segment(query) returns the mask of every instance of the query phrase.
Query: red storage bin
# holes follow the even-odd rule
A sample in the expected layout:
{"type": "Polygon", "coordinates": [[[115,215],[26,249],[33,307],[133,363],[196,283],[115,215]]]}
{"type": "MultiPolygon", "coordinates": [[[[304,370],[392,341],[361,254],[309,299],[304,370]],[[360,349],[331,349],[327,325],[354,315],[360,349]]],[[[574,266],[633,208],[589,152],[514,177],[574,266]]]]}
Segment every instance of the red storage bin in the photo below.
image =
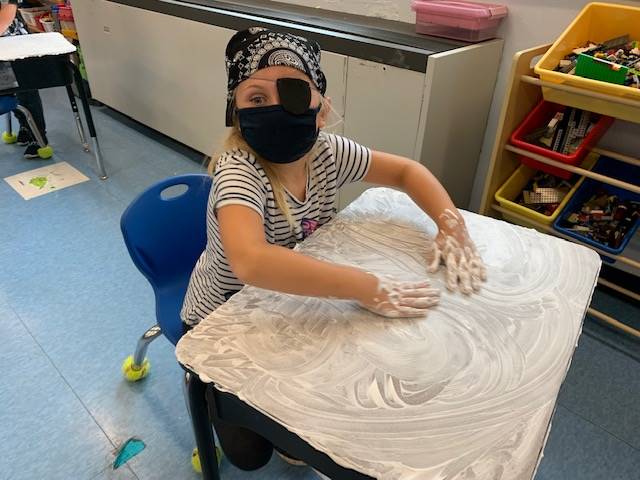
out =
{"type": "MultiPolygon", "coordinates": [[[[611,117],[601,115],[591,130],[585,137],[576,151],[571,154],[565,154],[527,142],[523,139],[530,133],[548,123],[557,112],[563,111],[569,107],[549,102],[543,100],[530,112],[522,123],[513,133],[510,140],[511,144],[517,147],[569,165],[579,165],[585,157],[615,120],[611,117]]],[[[573,173],[542,163],[525,156],[519,158],[523,164],[546,172],[564,179],[569,179],[573,173]]]]}

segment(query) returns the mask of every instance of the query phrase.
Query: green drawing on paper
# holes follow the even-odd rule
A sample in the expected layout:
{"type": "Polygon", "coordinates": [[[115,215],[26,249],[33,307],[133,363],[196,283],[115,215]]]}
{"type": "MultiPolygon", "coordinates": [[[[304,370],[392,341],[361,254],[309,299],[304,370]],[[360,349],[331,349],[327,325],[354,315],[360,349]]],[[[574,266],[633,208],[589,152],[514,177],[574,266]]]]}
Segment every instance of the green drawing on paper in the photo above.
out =
{"type": "Polygon", "coordinates": [[[29,183],[37,188],[42,189],[46,185],[48,181],[47,177],[41,176],[37,177],[34,177],[30,179],[29,183]]]}

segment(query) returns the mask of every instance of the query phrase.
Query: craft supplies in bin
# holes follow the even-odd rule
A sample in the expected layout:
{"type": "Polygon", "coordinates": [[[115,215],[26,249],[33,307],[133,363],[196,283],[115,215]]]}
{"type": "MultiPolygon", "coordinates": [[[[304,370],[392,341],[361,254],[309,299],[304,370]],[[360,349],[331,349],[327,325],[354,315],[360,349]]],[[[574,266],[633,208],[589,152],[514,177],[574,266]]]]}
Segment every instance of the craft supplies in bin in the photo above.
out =
{"type": "Polygon", "coordinates": [[[450,0],[414,0],[411,7],[416,13],[416,32],[423,34],[449,38],[472,42],[477,42],[495,38],[499,25],[508,12],[507,7],[502,5],[450,0]]]}
{"type": "Polygon", "coordinates": [[[58,20],[60,24],[60,28],[61,32],[65,37],[73,39],[77,39],[77,35],[75,23],[71,7],[67,6],[60,6],[58,9],[58,20]]]}
{"type": "MultiPolygon", "coordinates": [[[[520,165],[495,194],[496,201],[504,208],[516,214],[541,224],[550,226],[571,198],[583,181],[584,177],[575,176],[568,180],[562,179],[525,165],[520,165]]],[[[510,222],[526,226],[535,226],[534,224],[503,212],[503,217],[510,222]]],[[[597,157],[591,154],[585,161],[585,168],[592,165],[597,157]]]]}
{"type": "Polygon", "coordinates": [[[55,30],[55,23],[51,13],[50,13],[40,17],[39,21],[43,28],[44,32],[54,32],[55,30]]]}
{"type": "MultiPolygon", "coordinates": [[[[622,5],[597,3],[592,3],[587,5],[538,62],[534,69],[542,81],[554,83],[620,97],[640,102],[640,88],[635,88],[639,83],[634,80],[634,71],[640,71],[640,66],[633,58],[633,52],[640,40],[640,8],[622,5]],[[624,51],[624,57],[619,53],[620,48],[624,51]],[[615,83],[621,81],[624,76],[623,84],[615,83]]],[[[640,109],[633,107],[543,86],[543,95],[546,100],[577,107],[632,121],[640,121],[640,109]]]]}
{"type": "MultiPolygon", "coordinates": [[[[617,255],[623,251],[640,224],[640,194],[597,181],[589,178],[582,183],[571,200],[566,205],[554,223],[554,227],[557,231],[612,254],[617,255]]],[[[606,157],[601,157],[593,168],[594,172],[636,185],[640,185],[640,167],[622,162],[606,157]]],[[[605,260],[612,261],[604,256],[605,260]]]]}
{"type": "MultiPolygon", "coordinates": [[[[520,125],[513,133],[510,140],[512,145],[539,155],[570,165],[579,165],[589,152],[590,148],[594,146],[615,120],[610,117],[596,114],[571,107],[567,107],[550,102],[542,101],[531,111],[520,125]]],[[[573,173],[543,163],[521,155],[521,162],[531,167],[536,168],[564,179],[569,179],[573,173]]]]}
{"type": "Polygon", "coordinates": [[[30,8],[20,8],[19,10],[20,14],[28,28],[32,31],[43,32],[44,28],[40,22],[40,18],[50,14],[50,7],[32,7],[30,8]]]}

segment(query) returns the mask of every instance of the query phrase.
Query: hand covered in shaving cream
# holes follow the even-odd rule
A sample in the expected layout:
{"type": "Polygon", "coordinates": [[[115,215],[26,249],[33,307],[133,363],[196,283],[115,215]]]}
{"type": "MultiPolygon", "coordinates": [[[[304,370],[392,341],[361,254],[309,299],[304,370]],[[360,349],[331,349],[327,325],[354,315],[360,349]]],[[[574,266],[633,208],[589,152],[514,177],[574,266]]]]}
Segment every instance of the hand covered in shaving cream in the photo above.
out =
{"type": "Polygon", "coordinates": [[[361,307],[372,312],[385,317],[394,318],[404,318],[424,316],[427,314],[429,308],[434,306],[439,302],[440,294],[439,290],[431,287],[428,281],[416,282],[407,282],[399,281],[386,277],[377,277],[378,281],[378,286],[377,291],[372,298],[358,302],[361,307]]]}
{"type": "Polygon", "coordinates": [[[469,235],[462,217],[454,211],[447,209],[438,218],[439,232],[434,243],[434,257],[428,268],[429,273],[437,272],[440,264],[446,265],[446,286],[451,291],[459,290],[466,295],[479,291],[482,282],[486,280],[486,268],[474,244],[469,235]]]}

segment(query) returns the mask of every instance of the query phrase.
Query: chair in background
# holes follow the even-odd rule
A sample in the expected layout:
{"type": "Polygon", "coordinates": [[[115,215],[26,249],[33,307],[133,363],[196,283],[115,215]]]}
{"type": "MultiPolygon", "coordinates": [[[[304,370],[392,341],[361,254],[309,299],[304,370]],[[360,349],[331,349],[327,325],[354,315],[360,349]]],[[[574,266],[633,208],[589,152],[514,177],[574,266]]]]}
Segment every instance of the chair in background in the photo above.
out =
{"type": "Polygon", "coordinates": [[[15,111],[19,111],[25,116],[32,133],[38,145],[38,156],[43,159],[51,158],[53,151],[52,147],[46,144],[42,133],[36,124],[30,111],[24,107],[18,104],[17,99],[14,95],[2,95],[0,98],[0,115],[6,114],[6,131],[3,132],[2,139],[5,143],[11,144],[17,142],[17,135],[13,133],[12,129],[11,112],[15,111]]]}

